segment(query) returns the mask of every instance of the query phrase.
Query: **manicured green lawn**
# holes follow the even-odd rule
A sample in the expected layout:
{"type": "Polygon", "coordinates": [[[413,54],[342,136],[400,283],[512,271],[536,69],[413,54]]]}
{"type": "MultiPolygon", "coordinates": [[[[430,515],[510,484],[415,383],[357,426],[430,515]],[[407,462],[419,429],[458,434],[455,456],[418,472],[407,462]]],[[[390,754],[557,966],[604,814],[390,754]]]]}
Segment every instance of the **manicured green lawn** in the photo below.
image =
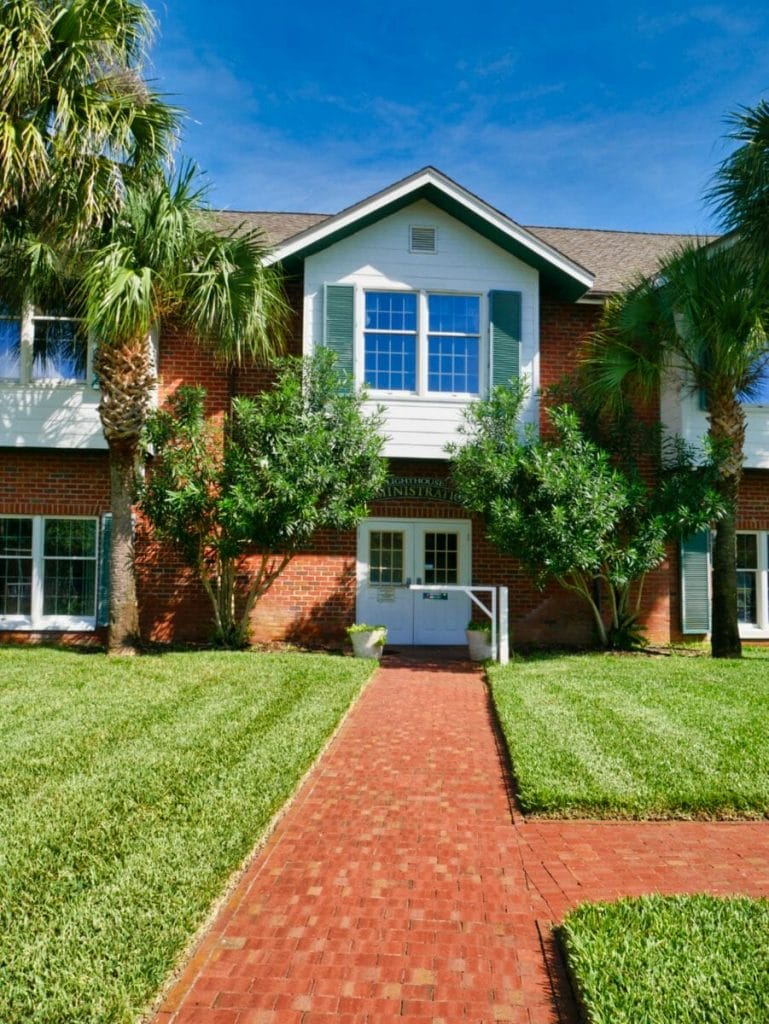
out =
{"type": "Polygon", "coordinates": [[[725,899],[698,895],[670,897],[652,896],[609,904],[585,904],[568,916],[559,932],[586,1022],[593,1024],[766,1024],[769,1019],[769,901],[737,897],[725,899]]]}
{"type": "Polygon", "coordinates": [[[753,817],[769,815],[769,652],[749,652],[742,662],[716,661],[706,657],[668,657],[591,655],[538,657],[488,669],[494,698],[507,742],[523,810],[550,816],[637,817],[753,817]]]}
{"type": "Polygon", "coordinates": [[[153,997],[224,884],[290,794],[372,669],[369,662],[325,656],[205,653],[164,655],[111,663],[104,656],[53,651],[0,649],[0,1020],[5,1024],[115,1024],[132,1021],[153,997]]]}

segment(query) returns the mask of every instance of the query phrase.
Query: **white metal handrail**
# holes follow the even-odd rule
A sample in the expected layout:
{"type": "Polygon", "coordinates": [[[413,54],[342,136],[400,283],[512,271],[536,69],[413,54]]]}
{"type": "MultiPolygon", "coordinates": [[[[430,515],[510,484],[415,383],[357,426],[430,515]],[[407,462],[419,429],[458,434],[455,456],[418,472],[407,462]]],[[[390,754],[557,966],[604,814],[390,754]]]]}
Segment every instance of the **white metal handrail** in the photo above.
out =
{"type": "Polygon", "coordinates": [[[491,586],[435,585],[409,584],[409,590],[414,591],[439,592],[463,592],[491,619],[491,642],[492,656],[503,665],[509,663],[509,631],[508,588],[491,586]],[[476,596],[476,592],[491,593],[491,609],[476,596]],[[499,616],[497,615],[498,605],[498,591],[499,593],[499,616]],[[499,644],[496,643],[499,633],[499,644]],[[499,630],[497,624],[499,618],[499,630]]]}

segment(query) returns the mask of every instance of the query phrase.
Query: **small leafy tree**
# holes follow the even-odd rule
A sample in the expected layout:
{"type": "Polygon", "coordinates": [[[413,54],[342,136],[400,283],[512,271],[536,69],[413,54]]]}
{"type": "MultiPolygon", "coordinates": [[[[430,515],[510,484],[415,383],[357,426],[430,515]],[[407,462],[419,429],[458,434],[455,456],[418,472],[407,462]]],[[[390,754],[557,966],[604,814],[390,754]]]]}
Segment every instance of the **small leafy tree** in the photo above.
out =
{"type": "Polygon", "coordinates": [[[484,517],[489,538],[502,550],[516,556],[540,587],[552,580],[578,595],[589,605],[602,647],[630,647],[640,639],[639,618],[645,575],[664,561],[668,541],[706,526],[721,510],[712,479],[713,465],[696,466],[693,453],[680,439],[667,445],[665,465],[643,474],[635,463],[618,465],[610,452],[588,436],[573,407],[565,405],[549,410],[552,435],[539,440],[531,430],[521,433],[518,420],[525,389],[521,384],[510,389],[495,389],[490,397],[471,406],[463,431],[468,439],[464,446],[452,446],[454,482],[464,504],[484,517]],[[607,602],[608,626],[601,599],[607,602]]]}
{"type": "Polygon", "coordinates": [[[182,388],[149,421],[145,436],[155,452],[139,503],[158,537],[171,543],[199,577],[212,606],[215,641],[230,648],[246,645],[252,608],[319,528],[352,529],[367,513],[366,505],[383,485],[387,467],[381,455],[380,417],[362,414],[362,396],[341,382],[331,354],[323,349],[310,360],[289,359],[278,361],[276,385],[252,398],[235,398],[229,422],[218,431],[205,421],[203,388],[182,388]],[[248,553],[258,551],[257,567],[242,586],[239,581],[248,553]]]}

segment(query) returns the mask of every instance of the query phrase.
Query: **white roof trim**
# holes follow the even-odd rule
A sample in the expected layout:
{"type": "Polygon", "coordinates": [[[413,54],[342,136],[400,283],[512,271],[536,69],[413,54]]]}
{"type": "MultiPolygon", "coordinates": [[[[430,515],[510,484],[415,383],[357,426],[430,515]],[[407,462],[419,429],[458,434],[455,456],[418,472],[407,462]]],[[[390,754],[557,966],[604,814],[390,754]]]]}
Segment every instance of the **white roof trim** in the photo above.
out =
{"type": "Polygon", "coordinates": [[[573,278],[581,282],[587,290],[593,286],[594,276],[587,270],[527,231],[515,222],[435,169],[428,167],[401,181],[286,240],[267,259],[268,265],[279,262],[341,230],[353,225],[355,221],[376,211],[426,185],[433,185],[514,240],[573,278]]]}

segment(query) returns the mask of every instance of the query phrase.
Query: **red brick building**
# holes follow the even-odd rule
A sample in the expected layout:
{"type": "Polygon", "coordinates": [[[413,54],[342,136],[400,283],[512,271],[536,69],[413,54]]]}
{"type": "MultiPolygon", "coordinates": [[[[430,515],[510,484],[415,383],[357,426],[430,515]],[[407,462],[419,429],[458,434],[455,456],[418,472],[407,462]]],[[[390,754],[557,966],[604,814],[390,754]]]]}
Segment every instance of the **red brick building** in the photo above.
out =
{"type": "MultiPolygon", "coordinates": [[[[327,344],[385,412],[385,453],[390,461],[391,481],[355,534],[318,534],[310,551],[296,558],[255,610],[253,638],[337,642],[354,619],[386,623],[395,644],[460,644],[470,611],[467,597],[448,592],[437,601],[408,589],[407,583],[508,585],[513,643],[578,644],[592,641],[589,611],[555,586],[540,593],[515,563],[485,541],[483,527],[452,499],[445,446],[454,439],[467,403],[517,373],[531,384],[524,418],[538,425],[542,415],[538,392],[573,369],[583,339],[594,329],[603,301],[639,273],[653,273],[659,260],[686,240],[684,236],[521,226],[430,167],[335,215],[256,213],[221,214],[224,224],[245,222],[263,228],[282,267],[296,315],[292,349],[297,354],[327,344]]],[[[106,449],[99,425],[90,346],[69,318],[30,309],[0,319],[0,638],[99,640],[106,617],[109,490],[106,449]]],[[[745,480],[740,510],[740,604],[744,636],[769,639],[769,409],[759,404],[749,408],[745,480]]],[[[198,583],[171,552],[155,543],[137,520],[137,550],[142,626],[145,638],[163,642],[204,641],[210,630],[210,613],[198,583]]],[[[647,582],[644,613],[649,637],[659,641],[708,630],[708,546],[691,545],[682,561],[677,551],[647,582]]],[[[152,341],[156,356],[159,402],[184,382],[205,385],[212,415],[225,411],[233,385],[226,372],[195,341],[162,327],[152,341]]],[[[683,381],[671,381],[661,399],[660,413],[668,428],[694,440],[705,432],[705,417],[683,381]]],[[[247,394],[266,384],[264,374],[247,370],[235,375],[235,389],[247,394]]]]}

